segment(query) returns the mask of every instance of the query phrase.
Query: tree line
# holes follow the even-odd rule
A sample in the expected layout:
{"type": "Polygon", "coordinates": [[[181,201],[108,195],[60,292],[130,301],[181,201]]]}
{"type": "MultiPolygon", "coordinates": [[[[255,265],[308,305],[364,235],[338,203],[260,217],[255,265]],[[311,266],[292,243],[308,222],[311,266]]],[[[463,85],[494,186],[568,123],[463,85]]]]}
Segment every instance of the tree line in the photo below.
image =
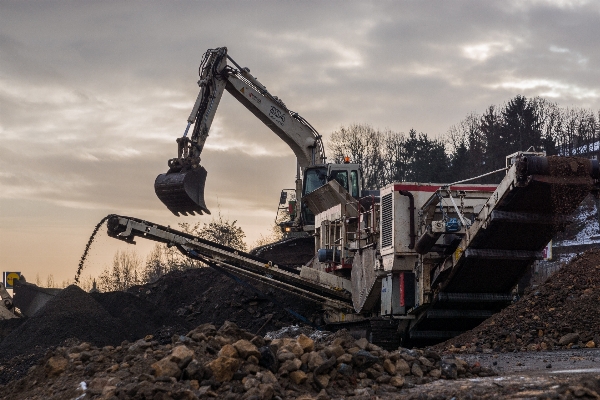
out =
{"type": "MultiPolygon", "coordinates": [[[[600,112],[577,108],[562,108],[540,97],[529,99],[519,95],[501,106],[489,106],[483,114],[470,114],[438,138],[430,138],[427,134],[411,129],[408,134],[376,129],[366,124],[354,124],[340,129],[332,133],[328,145],[333,163],[342,163],[345,155],[362,166],[365,189],[377,189],[395,181],[451,183],[505,167],[506,156],[515,152],[528,150],[545,151],[547,155],[577,155],[592,156],[598,153],[600,141],[600,112]]],[[[497,183],[503,178],[501,173],[478,179],[475,183],[497,183]]]]}

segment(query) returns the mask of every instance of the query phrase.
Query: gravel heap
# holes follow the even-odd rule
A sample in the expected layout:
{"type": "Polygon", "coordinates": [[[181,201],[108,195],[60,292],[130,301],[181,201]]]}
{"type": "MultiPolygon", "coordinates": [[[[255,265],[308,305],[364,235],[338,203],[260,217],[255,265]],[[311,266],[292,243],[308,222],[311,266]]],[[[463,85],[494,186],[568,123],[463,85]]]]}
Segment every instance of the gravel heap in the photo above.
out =
{"type": "Polygon", "coordinates": [[[563,348],[600,347],[600,250],[592,250],[576,257],[552,276],[543,284],[528,293],[519,300],[499,313],[490,318],[474,329],[435,347],[457,352],[498,351],[532,351],[563,348]]]}
{"type": "Polygon", "coordinates": [[[220,325],[229,320],[236,323],[242,328],[257,334],[279,329],[299,322],[283,308],[289,308],[319,323],[321,309],[312,302],[277,292],[268,286],[256,285],[265,296],[259,294],[210,268],[201,268],[169,273],[154,283],[131,288],[130,292],[88,293],[73,285],[63,290],[32,317],[27,319],[0,320],[0,385],[19,378],[52,347],[63,346],[69,340],[89,342],[93,346],[118,345],[124,340],[134,341],[150,334],[161,344],[170,343],[173,334],[183,334],[193,327],[208,322],[220,325]]]}
{"type": "Polygon", "coordinates": [[[241,328],[257,334],[279,329],[300,322],[284,309],[287,308],[295,311],[316,325],[322,325],[321,315],[322,306],[303,298],[285,293],[266,285],[254,282],[249,282],[260,291],[262,295],[211,268],[198,268],[171,272],[154,283],[132,287],[129,291],[138,297],[154,304],[159,308],[170,310],[186,320],[194,326],[209,322],[219,326],[227,320],[235,323],[241,328]]]}
{"type": "Polygon", "coordinates": [[[192,399],[214,397],[229,399],[318,398],[361,398],[377,395],[400,394],[400,390],[439,379],[455,379],[459,377],[490,376],[493,372],[454,357],[442,359],[437,352],[402,349],[390,352],[368,343],[366,339],[355,340],[346,331],[340,331],[321,342],[316,342],[302,334],[296,339],[289,338],[269,340],[240,329],[234,323],[226,322],[218,330],[211,324],[200,325],[185,335],[174,335],[170,344],[162,345],[150,335],[132,343],[126,341],[118,346],[95,347],[85,342],[57,348],[47,353],[42,361],[31,369],[25,377],[2,388],[3,395],[12,399],[82,398],[110,399],[114,398],[153,399],[192,399]]]}
{"type": "Polygon", "coordinates": [[[0,331],[3,337],[0,347],[0,385],[22,376],[51,348],[75,341],[86,341],[96,346],[117,345],[124,340],[136,340],[148,334],[152,334],[163,343],[168,343],[174,333],[186,333],[193,325],[164,309],[128,293],[121,292],[88,294],[77,286],[71,285],[60,292],[33,316],[29,318],[0,321],[0,331]]]}

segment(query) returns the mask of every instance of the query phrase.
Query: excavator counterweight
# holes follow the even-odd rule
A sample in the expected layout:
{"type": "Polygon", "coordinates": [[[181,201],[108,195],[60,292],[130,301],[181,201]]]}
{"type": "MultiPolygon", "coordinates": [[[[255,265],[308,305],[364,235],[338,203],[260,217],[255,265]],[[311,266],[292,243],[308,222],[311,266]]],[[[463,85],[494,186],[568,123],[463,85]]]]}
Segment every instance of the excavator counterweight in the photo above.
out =
{"type": "Polygon", "coordinates": [[[203,214],[203,213],[210,214],[204,199],[204,190],[207,173],[206,169],[201,166],[186,171],[176,172],[168,172],[157,176],[154,186],[157,197],[165,204],[168,209],[176,215],[194,215],[194,213],[203,214]]]}

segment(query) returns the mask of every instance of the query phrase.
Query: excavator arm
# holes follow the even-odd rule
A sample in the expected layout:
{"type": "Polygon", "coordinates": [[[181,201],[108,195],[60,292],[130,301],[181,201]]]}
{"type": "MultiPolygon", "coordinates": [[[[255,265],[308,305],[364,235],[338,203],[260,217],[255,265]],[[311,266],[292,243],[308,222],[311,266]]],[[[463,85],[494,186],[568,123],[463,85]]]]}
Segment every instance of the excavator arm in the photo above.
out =
{"type": "Polygon", "coordinates": [[[297,159],[298,173],[296,183],[297,199],[303,187],[300,178],[300,169],[325,163],[324,147],[320,135],[307,121],[298,114],[288,109],[280,99],[268,92],[267,88],[251,75],[249,69],[240,67],[227,53],[226,47],[208,50],[204,55],[199,72],[200,78],[199,83],[200,91],[191,113],[183,136],[177,139],[178,147],[178,156],[168,161],[169,171],[160,175],[155,180],[155,191],[160,200],[176,215],[210,213],[204,201],[204,188],[207,172],[200,164],[200,156],[223,92],[226,90],[291,147],[297,159]],[[194,127],[190,138],[187,134],[192,124],[194,127]],[[231,61],[231,66],[227,64],[227,60],[231,61]]]}

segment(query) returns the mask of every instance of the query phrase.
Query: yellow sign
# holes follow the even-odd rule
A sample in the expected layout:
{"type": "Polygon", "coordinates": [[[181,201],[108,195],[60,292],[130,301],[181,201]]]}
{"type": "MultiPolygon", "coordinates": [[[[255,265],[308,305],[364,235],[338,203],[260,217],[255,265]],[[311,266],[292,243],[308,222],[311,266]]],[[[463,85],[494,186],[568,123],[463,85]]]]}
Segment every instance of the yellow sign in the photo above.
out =
{"type": "Polygon", "coordinates": [[[13,287],[14,281],[15,279],[18,280],[22,277],[21,276],[20,272],[5,272],[4,275],[4,279],[5,287],[9,289],[13,287]]]}
{"type": "Polygon", "coordinates": [[[454,255],[454,259],[455,263],[459,259],[463,252],[463,249],[460,247],[458,247],[455,252],[454,255]]]}

